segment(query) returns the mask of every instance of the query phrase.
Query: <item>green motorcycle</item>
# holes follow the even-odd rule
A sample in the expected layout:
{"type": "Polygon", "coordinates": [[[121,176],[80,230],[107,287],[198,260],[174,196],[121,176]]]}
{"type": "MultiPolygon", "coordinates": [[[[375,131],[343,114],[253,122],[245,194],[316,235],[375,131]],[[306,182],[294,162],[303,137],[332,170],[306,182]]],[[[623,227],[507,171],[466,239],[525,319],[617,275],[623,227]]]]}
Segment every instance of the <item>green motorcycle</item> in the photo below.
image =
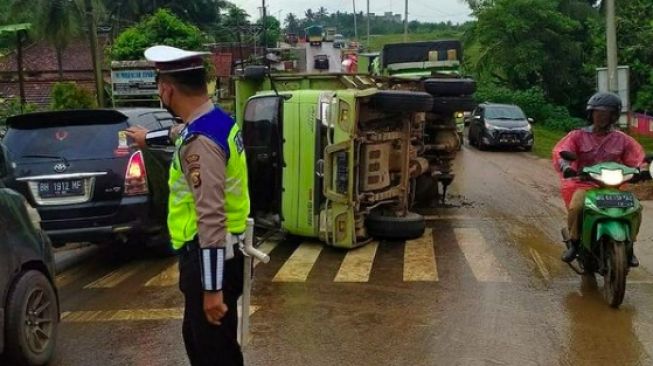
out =
{"type": "MultiPolygon", "coordinates": [[[[606,162],[585,168],[578,174],[572,171],[565,171],[565,178],[570,178],[575,176],[598,183],[599,187],[587,191],[583,213],[581,240],[576,261],[568,264],[577,274],[593,277],[597,273],[604,278],[603,297],[612,307],[618,308],[624,299],[627,277],[629,270],[629,258],[633,252],[633,232],[639,228],[642,206],[634,194],[619,190],[619,186],[629,181],[651,179],[651,173],[612,162],[606,162]]],[[[570,152],[563,152],[559,155],[566,161],[577,161],[577,156],[570,152]]],[[[562,231],[564,241],[568,247],[571,243],[569,232],[565,227],[562,231]]],[[[650,163],[651,155],[646,159],[650,163]]]]}

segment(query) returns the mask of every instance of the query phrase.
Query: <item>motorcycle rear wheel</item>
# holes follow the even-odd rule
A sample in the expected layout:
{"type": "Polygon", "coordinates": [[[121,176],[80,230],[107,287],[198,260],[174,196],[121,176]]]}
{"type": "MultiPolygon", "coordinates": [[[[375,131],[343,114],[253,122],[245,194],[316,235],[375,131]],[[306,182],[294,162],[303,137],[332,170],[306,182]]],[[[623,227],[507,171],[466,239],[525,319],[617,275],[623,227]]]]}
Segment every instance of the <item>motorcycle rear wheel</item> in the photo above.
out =
{"type": "Polygon", "coordinates": [[[605,246],[607,256],[606,261],[606,272],[604,276],[603,296],[612,308],[618,308],[623,301],[626,287],[626,280],[628,269],[628,264],[626,252],[626,244],[623,242],[619,242],[609,239],[605,241],[605,246]]]}

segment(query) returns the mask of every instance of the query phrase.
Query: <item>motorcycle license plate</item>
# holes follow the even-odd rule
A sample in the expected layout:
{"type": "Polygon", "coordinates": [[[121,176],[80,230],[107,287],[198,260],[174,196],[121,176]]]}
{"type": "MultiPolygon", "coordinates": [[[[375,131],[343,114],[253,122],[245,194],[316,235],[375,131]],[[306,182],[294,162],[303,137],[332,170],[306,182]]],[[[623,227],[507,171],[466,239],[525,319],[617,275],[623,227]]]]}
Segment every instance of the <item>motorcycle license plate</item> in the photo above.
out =
{"type": "Polygon", "coordinates": [[[596,203],[599,208],[627,208],[634,207],[635,203],[635,200],[633,195],[629,193],[623,193],[621,194],[604,194],[596,196],[596,203]]]}

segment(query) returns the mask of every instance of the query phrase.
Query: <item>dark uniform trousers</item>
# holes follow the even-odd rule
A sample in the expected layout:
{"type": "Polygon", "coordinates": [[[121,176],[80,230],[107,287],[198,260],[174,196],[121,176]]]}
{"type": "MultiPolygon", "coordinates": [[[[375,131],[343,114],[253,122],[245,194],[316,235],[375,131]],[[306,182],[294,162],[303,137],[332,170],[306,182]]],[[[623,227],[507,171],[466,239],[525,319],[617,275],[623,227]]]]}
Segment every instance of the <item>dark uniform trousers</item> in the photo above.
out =
{"type": "Polygon", "coordinates": [[[180,289],[185,298],[185,307],[182,332],[187,353],[192,366],[241,366],[244,362],[240,346],[237,340],[238,319],[237,302],[242,293],[244,260],[243,254],[236,247],[234,251],[235,257],[225,262],[223,285],[223,299],[229,310],[221,321],[221,325],[217,326],[210,323],[206,319],[203,307],[203,291],[201,282],[200,256],[197,241],[187,243],[181,250],[179,258],[180,282],[180,289]]]}

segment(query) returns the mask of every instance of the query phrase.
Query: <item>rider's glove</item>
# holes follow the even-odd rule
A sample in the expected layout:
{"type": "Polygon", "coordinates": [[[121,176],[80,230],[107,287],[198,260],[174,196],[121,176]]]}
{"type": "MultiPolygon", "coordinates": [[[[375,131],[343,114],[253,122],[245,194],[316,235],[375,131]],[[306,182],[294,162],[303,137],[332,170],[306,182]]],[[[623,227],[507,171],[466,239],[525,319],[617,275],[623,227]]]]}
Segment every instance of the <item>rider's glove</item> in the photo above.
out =
{"type": "Polygon", "coordinates": [[[564,168],[563,173],[563,177],[567,179],[570,178],[576,177],[578,175],[577,171],[572,168],[568,166],[569,167],[564,168]]]}

